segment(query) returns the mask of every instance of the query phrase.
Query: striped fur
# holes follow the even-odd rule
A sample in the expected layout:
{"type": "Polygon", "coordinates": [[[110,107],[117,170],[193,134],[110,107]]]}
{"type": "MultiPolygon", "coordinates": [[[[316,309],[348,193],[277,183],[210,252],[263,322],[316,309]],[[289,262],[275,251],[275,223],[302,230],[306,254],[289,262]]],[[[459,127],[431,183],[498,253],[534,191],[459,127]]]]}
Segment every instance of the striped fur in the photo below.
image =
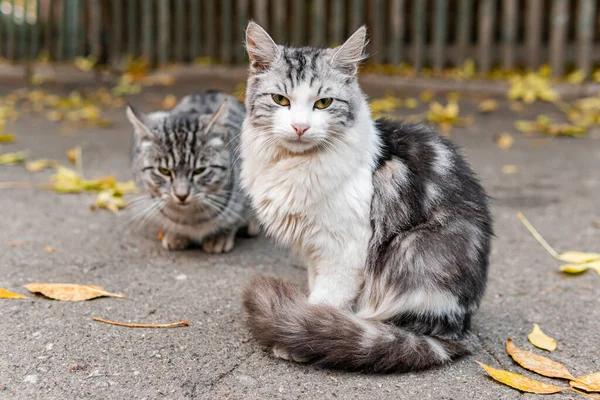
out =
{"type": "Polygon", "coordinates": [[[133,171],[137,183],[145,192],[134,207],[134,217],[144,223],[154,223],[164,230],[163,247],[170,250],[184,249],[192,242],[201,243],[205,251],[211,253],[227,252],[233,248],[236,230],[249,222],[249,203],[239,184],[240,166],[235,162],[238,157],[239,134],[245,109],[233,96],[219,92],[209,91],[199,95],[187,96],[170,112],[156,112],[144,115],[129,107],[128,116],[135,129],[134,142],[132,151],[133,171]]]}
{"type": "Polygon", "coordinates": [[[258,342],[274,348],[275,356],[337,368],[382,372],[420,369],[442,364],[476,349],[478,341],[470,331],[471,317],[478,307],[486,286],[492,224],[484,191],[455,146],[428,127],[371,119],[368,103],[359,86],[356,73],[366,40],[366,31],[362,27],[342,46],[335,49],[291,48],[275,45],[264,30],[251,22],[247,31],[251,64],[246,100],[247,113],[241,134],[242,182],[267,233],[296,251],[307,264],[310,295],[306,297],[289,284],[274,278],[259,278],[245,290],[244,301],[249,327],[258,342]],[[318,109],[314,103],[320,98],[333,98],[330,108],[318,109]],[[292,125],[300,123],[310,128],[299,136],[292,125]],[[275,102],[274,93],[290,100],[285,107],[275,102]]]}

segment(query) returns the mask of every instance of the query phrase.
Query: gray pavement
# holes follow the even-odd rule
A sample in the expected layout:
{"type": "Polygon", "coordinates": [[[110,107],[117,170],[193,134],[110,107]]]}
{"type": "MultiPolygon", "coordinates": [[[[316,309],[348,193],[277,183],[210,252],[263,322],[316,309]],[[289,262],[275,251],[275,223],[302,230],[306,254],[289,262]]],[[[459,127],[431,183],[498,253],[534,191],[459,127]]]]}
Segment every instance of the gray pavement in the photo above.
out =
{"type": "MultiPolygon", "coordinates": [[[[209,257],[198,250],[171,253],[162,249],[153,232],[130,232],[124,218],[105,211],[89,211],[94,195],[64,195],[32,188],[0,190],[0,286],[26,294],[23,285],[33,281],[95,284],[128,296],[124,299],[103,298],[81,303],[64,303],[34,296],[22,301],[0,300],[0,398],[15,399],[268,399],[496,399],[533,398],[488,379],[475,360],[549,382],[517,367],[504,352],[505,339],[511,337],[520,348],[533,349],[525,337],[535,322],[560,343],[552,358],[568,365],[575,376],[600,371],[600,276],[593,272],[574,277],[557,273],[558,264],[537,244],[515,217],[521,210],[557,250],[600,251],[600,231],[591,224],[600,217],[600,142],[597,138],[540,140],[516,134],[516,145],[508,151],[499,150],[491,140],[496,133],[512,130],[515,117],[504,102],[497,113],[476,116],[476,125],[452,131],[452,136],[477,170],[494,201],[493,210],[496,229],[488,290],[473,325],[485,349],[445,367],[417,373],[368,375],[319,369],[274,359],[266,350],[256,344],[243,326],[240,299],[242,289],[255,274],[276,274],[304,285],[305,271],[288,253],[265,238],[240,240],[233,254],[209,257]],[[124,328],[92,322],[92,316],[130,322],[170,322],[186,319],[192,324],[186,328],[157,330],[124,328]],[[519,165],[519,173],[505,176],[501,171],[505,164],[519,165]],[[6,246],[5,241],[29,241],[25,246],[6,246]],[[44,245],[57,249],[54,253],[44,252],[44,245]]],[[[115,173],[119,179],[130,179],[128,154],[132,133],[121,109],[110,113],[116,124],[110,129],[87,128],[61,136],[59,126],[27,112],[11,127],[19,142],[4,147],[4,151],[30,149],[31,158],[57,158],[66,164],[65,150],[79,144],[83,147],[85,172],[89,177],[115,173]]],[[[51,172],[30,173],[20,166],[0,166],[0,180],[45,183],[51,172]]],[[[130,100],[148,112],[166,91],[201,90],[208,86],[201,82],[172,89],[147,89],[146,93],[130,100]]],[[[211,86],[232,90],[236,82],[211,82],[211,86]]],[[[546,109],[536,106],[524,113],[526,117],[546,109]]],[[[556,397],[573,398],[579,396],[568,392],[556,397]]],[[[473,102],[465,99],[464,107],[473,109],[473,102]]]]}

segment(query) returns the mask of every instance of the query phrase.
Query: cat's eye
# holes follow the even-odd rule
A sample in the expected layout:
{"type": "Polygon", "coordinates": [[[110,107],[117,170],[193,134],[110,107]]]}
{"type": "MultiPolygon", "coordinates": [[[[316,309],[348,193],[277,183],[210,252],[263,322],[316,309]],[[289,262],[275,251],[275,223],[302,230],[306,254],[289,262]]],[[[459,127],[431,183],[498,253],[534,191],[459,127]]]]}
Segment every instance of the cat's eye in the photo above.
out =
{"type": "Polygon", "coordinates": [[[318,109],[325,109],[329,107],[332,103],[333,102],[333,98],[323,98],[318,100],[314,103],[314,107],[318,109]]]}
{"type": "Polygon", "coordinates": [[[273,94],[272,97],[273,101],[277,104],[281,106],[289,106],[290,104],[290,103],[289,99],[282,95],[277,94],[273,94]]]}
{"type": "Polygon", "coordinates": [[[162,174],[166,176],[171,176],[172,172],[168,169],[160,167],[159,169],[158,167],[158,171],[162,174]]]}
{"type": "Polygon", "coordinates": [[[193,172],[194,175],[199,175],[205,172],[206,170],[206,168],[204,167],[199,167],[201,168],[194,169],[193,172]]]}

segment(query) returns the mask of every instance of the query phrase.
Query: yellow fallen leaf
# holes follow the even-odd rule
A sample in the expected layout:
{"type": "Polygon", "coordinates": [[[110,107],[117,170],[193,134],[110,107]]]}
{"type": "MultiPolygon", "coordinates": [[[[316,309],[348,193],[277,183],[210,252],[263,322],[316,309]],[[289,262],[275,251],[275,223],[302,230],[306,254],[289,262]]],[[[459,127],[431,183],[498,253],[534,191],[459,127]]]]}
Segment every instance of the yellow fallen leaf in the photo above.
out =
{"type": "Polygon", "coordinates": [[[168,110],[172,109],[177,103],[177,97],[171,94],[169,95],[168,95],[163,99],[162,106],[163,109],[168,110]]]}
{"type": "Polygon", "coordinates": [[[102,208],[107,209],[114,213],[114,214],[118,214],[119,210],[125,208],[128,204],[126,200],[122,196],[122,194],[113,189],[109,190],[106,190],[99,193],[95,203],[91,207],[93,211],[97,208],[102,208]]]}
{"type": "Polygon", "coordinates": [[[585,79],[586,75],[584,71],[580,70],[576,70],[571,73],[566,77],[566,81],[571,84],[578,84],[582,83],[585,79]]]}
{"type": "Polygon", "coordinates": [[[28,161],[26,164],[26,169],[31,172],[38,172],[47,169],[51,168],[55,168],[58,164],[56,160],[46,159],[38,159],[40,160],[28,161]]]}
{"type": "Polygon", "coordinates": [[[79,69],[83,71],[90,71],[94,68],[97,63],[97,58],[94,56],[90,56],[88,57],[76,57],[74,61],[75,66],[79,69]]]}
{"type": "Polygon", "coordinates": [[[22,164],[26,159],[28,154],[27,151],[19,151],[21,152],[8,153],[0,154],[0,165],[13,165],[22,164]]]}
{"type": "Polygon", "coordinates": [[[590,262],[581,264],[567,264],[560,266],[560,271],[572,274],[577,274],[582,273],[590,269],[595,270],[600,275],[600,260],[590,262]]]}
{"type": "Polygon", "coordinates": [[[375,99],[370,102],[370,107],[374,118],[376,119],[381,117],[385,113],[393,111],[401,106],[401,101],[397,98],[391,95],[388,95],[382,98],[375,99]]]}
{"type": "Polygon", "coordinates": [[[159,232],[158,230],[157,236],[158,240],[162,240],[164,237],[164,233],[162,228],[159,228],[159,232]]]}
{"type": "Polygon", "coordinates": [[[498,106],[498,104],[496,100],[490,99],[486,99],[488,100],[484,100],[478,104],[478,108],[480,112],[485,113],[490,113],[497,110],[498,106]]]}
{"type": "Polygon", "coordinates": [[[569,251],[564,253],[560,254],[556,257],[558,260],[563,261],[568,263],[579,264],[586,263],[594,261],[600,261],[600,253],[592,253],[573,251],[569,251]]]}
{"type": "Polygon", "coordinates": [[[591,374],[574,378],[570,383],[571,386],[577,388],[582,389],[588,392],[600,392],[600,373],[591,374]]]}
{"type": "Polygon", "coordinates": [[[498,148],[505,150],[509,149],[513,146],[515,141],[513,136],[509,133],[504,132],[500,134],[495,137],[495,142],[498,148]]]}
{"type": "Polygon", "coordinates": [[[64,301],[81,301],[93,299],[99,297],[112,297],[123,298],[126,296],[107,292],[101,287],[93,285],[67,284],[39,283],[31,283],[24,286],[33,293],[40,293],[47,297],[57,300],[64,301]]]}
{"type": "Polygon", "coordinates": [[[538,324],[534,324],[532,332],[528,335],[528,339],[533,345],[537,347],[551,352],[555,350],[557,346],[556,340],[546,335],[540,328],[538,324]]]}
{"type": "Polygon", "coordinates": [[[75,148],[69,149],[66,152],[67,157],[69,161],[72,165],[77,165],[82,155],[82,150],[80,146],[76,146],[75,148]]]}
{"type": "Polygon", "coordinates": [[[517,101],[511,101],[509,105],[509,107],[512,111],[517,112],[522,112],[524,109],[524,107],[522,103],[517,101]]]}
{"type": "Polygon", "coordinates": [[[406,98],[404,102],[405,107],[409,109],[414,109],[418,107],[419,103],[417,99],[413,98],[406,98]]]}
{"type": "Polygon", "coordinates": [[[597,400],[600,400],[600,395],[593,393],[582,391],[572,386],[571,385],[571,390],[576,393],[583,395],[585,397],[597,400]]]}
{"type": "Polygon", "coordinates": [[[496,369],[477,361],[476,361],[491,377],[497,381],[521,391],[539,394],[551,394],[561,392],[570,388],[551,385],[539,381],[533,380],[518,374],[503,370],[496,369]]]}
{"type": "Polygon", "coordinates": [[[11,143],[15,141],[15,135],[13,134],[0,134],[0,143],[11,143]]]}
{"type": "MultiPolygon", "coordinates": [[[[560,254],[553,249],[524,216],[520,211],[518,217],[532,235],[550,254],[554,258],[558,260],[572,264],[576,264],[580,265],[584,264],[588,264],[586,269],[592,268],[593,269],[600,273],[599,269],[596,263],[600,261],[600,253],[594,253],[574,251],[570,251],[560,254]]],[[[560,268],[568,273],[578,273],[584,271],[573,267],[572,265],[566,265],[560,268]]]]}
{"type": "Polygon", "coordinates": [[[0,299],[27,299],[27,297],[23,295],[16,293],[11,292],[3,288],[0,288],[0,299]]]}
{"type": "Polygon", "coordinates": [[[544,376],[552,378],[575,379],[563,364],[561,364],[550,359],[519,348],[512,343],[512,339],[508,338],[506,344],[506,351],[518,364],[527,369],[544,376]]]}
{"type": "Polygon", "coordinates": [[[435,94],[432,90],[424,90],[419,96],[420,101],[421,101],[425,103],[430,102],[433,98],[435,94]]]}
{"type": "Polygon", "coordinates": [[[49,253],[52,253],[56,251],[56,249],[49,246],[45,246],[44,248],[44,252],[45,251],[49,253]]]}
{"type": "Polygon", "coordinates": [[[504,165],[502,169],[502,173],[506,175],[509,175],[518,173],[518,166],[514,165],[504,165]]]}

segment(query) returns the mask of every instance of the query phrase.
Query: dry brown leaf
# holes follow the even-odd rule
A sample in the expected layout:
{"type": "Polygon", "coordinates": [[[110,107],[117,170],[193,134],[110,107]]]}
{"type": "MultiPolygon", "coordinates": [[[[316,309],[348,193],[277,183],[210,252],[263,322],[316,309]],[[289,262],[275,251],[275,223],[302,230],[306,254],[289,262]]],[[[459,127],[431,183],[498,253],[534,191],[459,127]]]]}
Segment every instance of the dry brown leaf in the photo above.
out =
{"type": "Polygon", "coordinates": [[[509,175],[518,173],[518,166],[514,165],[504,165],[502,169],[502,173],[506,175],[509,175]]]}
{"type": "Polygon", "coordinates": [[[595,221],[591,224],[596,228],[600,228],[600,221],[595,221]]]}
{"type": "Polygon", "coordinates": [[[534,324],[532,332],[528,335],[528,339],[533,345],[537,347],[551,352],[555,350],[557,346],[556,340],[546,335],[541,329],[538,324],[534,324]]]}
{"type": "Polygon", "coordinates": [[[117,322],[95,317],[93,317],[94,322],[95,321],[113,325],[126,327],[133,328],[167,328],[185,326],[189,326],[189,322],[184,320],[185,321],[179,321],[174,323],[160,324],[147,324],[129,323],[125,323],[117,322]]]}
{"type": "Polygon", "coordinates": [[[0,299],[27,299],[27,297],[23,295],[16,293],[11,292],[3,288],[0,288],[0,299]]]}
{"type": "Polygon", "coordinates": [[[31,186],[30,183],[26,182],[0,182],[0,189],[15,189],[28,188],[31,186]]]}
{"type": "Polygon", "coordinates": [[[495,142],[498,148],[505,150],[509,149],[513,146],[515,141],[513,136],[509,133],[504,132],[500,134],[495,137],[495,142]]]}
{"type": "Polygon", "coordinates": [[[157,235],[158,240],[162,240],[164,237],[164,233],[162,228],[160,228],[157,235]]]}
{"type": "Polygon", "coordinates": [[[574,378],[570,383],[571,386],[580,389],[584,390],[588,392],[600,392],[600,373],[591,374],[574,378]]]}
{"type": "Polygon", "coordinates": [[[101,287],[93,285],[67,284],[39,283],[31,283],[24,286],[33,293],[40,293],[47,297],[57,300],[64,301],[83,301],[93,299],[99,297],[111,297],[124,298],[124,295],[116,294],[107,292],[101,287]]]}
{"type": "Polygon", "coordinates": [[[29,244],[29,241],[7,241],[6,240],[5,245],[10,246],[21,246],[29,244]]]}
{"type": "Polygon", "coordinates": [[[524,368],[528,369],[546,377],[567,379],[572,380],[574,378],[564,365],[551,360],[550,359],[519,348],[512,343],[512,339],[508,338],[506,344],[506,351],[514,360],[516,362],[524,368]]]}
{"type": "Polygon", "coordinates": [[[570,388],[551,385],[539,381],[533,380],[518,374],[503,370],[496,369],[477,361],[476,361],[491,377],[497,381],[521,391],[540,394],[551,394],[561,392],[570,388]]]}

